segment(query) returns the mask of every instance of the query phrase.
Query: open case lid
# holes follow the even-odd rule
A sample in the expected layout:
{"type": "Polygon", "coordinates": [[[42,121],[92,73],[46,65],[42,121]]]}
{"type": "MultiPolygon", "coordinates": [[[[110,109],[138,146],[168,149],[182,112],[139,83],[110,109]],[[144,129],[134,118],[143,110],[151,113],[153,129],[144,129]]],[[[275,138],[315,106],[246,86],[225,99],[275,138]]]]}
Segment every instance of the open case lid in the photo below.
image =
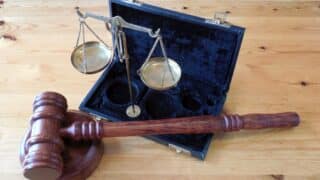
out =
{"type": "MultiPolygon", "coordinates": [[[[169,58],[176,60],[181,67],[183,73],[196,77],[201,77],[201,81],[205,81],[211,84],[215,84],[221,92],[227,92],[229,87],[241,44],[244,32],[244,28],[228,24],[218,24],[214,19],[205,19],[153,6],[139,2],[135,2],[124,0],[110,0],[110,8],[111,16],[121,16],[127,21],[131,23],[147,27],[156,30],[160,28],[169,58]]],[[[125,29],[131,61],[138,69],[142,65],[155,39],[150,38],[146,33],[125,29]]],[[[159,46],[154,56],[161,55],[159,46]]]]}
{"type": "MultiPolygon", "coordinates": [[[[199,111],[195,113],[184,113],[171,116],[165,114],[161,114],[161,106],[162,100],[166,102],[166,96],[162,97],[162,94],[146,88],[143,92],[139,101],[141,101],[142,111],[150,104],[159,108],[157,112],[159,119],[164,118],[187,116],[209,114],[216,115],[220,114],[229,88],[244,33],[244,28],[227,24],[220,24],[215,21],[184,14],[138,2],[134,2],[125,0],[110,0],[109,4],[111,16],[120,16],[128,22],[150,28],[155,30],[160,28],[164,43],[166,47],[168,57],[174,59],[181,66],[182,72],[182,77],[176,89],[164,93],[170,94],[174,94],[181,91],[187,87],[197,89],[199,96],[212,96],[215,100],[210,110],[199,111]],[[160,97],[153,102],[148,102],[147,96],[160,97]]],[[[105,99],[103,92],[110,82],[117,77],[117,74],[123,73],[123,70],[113,70],[126,65],[120,63],[116,55],[112,68],[105,71],[80,105],[80,110],[114,121],[122,121],[131,120],[120,114],[119,108],[107,107],[109,108],[102,107],[105,99]]],[[[151,136],[147,137],[159,142],[189,153],[198,158],[204,159],[211,141],[212,134],[206,134],[202,135],[171,135],[151,136]]],[[[122,29],[125,31],[130,59],[131,73],[133,76],[133,81],[136,82],[138,89],[143,86],[136,72],[141,66],[145,60],[152,45],[154,40],[145,33],[135,31],[127,29],[122,29]]],[[[161,56],[160,48],[158,47],[153,56],[161,56]]],[[[143,115],[137,119],[145,120],[154,118],[143,115]]],[[[173,99],[173,104],[180,99],[173,99]]]]}

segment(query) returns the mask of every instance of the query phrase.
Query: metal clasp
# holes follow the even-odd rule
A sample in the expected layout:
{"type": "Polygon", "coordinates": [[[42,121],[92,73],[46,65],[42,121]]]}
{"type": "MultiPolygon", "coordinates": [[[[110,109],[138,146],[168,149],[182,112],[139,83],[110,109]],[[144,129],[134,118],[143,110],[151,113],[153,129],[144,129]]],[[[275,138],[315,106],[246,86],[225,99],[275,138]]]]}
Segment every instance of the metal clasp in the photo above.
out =
{"type": "Polygon", "coordinates": [[[207,19],[206,22],[209,23],[223,26],[228,27],[230,27],[230,24],[226,21],[227,19],[227,15],[229,15],[225,12],[215,12],[214,15],[215,16],[211,19],[207,19]]]}
{"type": "Polygon", "coordinates": [[[227,16],[228,14],[224,12],[216,12],[214,15],[214,16],[213,20],[217,22],[217,24],[222,24],[226,23],[227,16]]]}
{"type": "Polygon", "coordinates": [[[97,121],[104,120],[106,120],[101,117],[97,115],[92,113],[88,113],[93,119],[97,121]]]}
{"type": "Polygon", "coordinates": [[[185,149],[173,144],[168,144],[168,146],[170,149],[174,149],[176,152],[177,153],[179,154],[182,153],[189,155],[191,155],[191,152],[185,149]]]}

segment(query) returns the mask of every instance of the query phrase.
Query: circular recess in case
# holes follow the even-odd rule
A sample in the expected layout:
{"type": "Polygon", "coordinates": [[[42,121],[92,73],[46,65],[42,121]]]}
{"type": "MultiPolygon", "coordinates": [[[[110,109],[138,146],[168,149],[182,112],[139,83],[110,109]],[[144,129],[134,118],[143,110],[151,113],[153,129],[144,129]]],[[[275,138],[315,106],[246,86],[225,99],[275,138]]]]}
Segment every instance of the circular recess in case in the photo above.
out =
{"type": "MultiPolygon", "coordinates": [[[[110,84],[106,91],[107,98],[112,102],[110,103],[121,105],[126,105],[130,103],[130,96],[129,92],[128,85],[127,81],[123,80],[116,80],[110,84]]],[[[132,84],[132,89],[133,97],[137,97],[138,91],[138,90],[137,86],[133,83],[132,84]]]]}
{"type": "Polygon", "coordinates": [[[176,112],[176,107],[177,105],[173,98],[169,94],[156,92],[153,92],[147,96],[145,103],[145,106],[147,114],[151,116],[151,118],[158,119],[172,117],[174,117],[176,112]]]}
{"type": "Polygon", "coordinates": [[[182,103],[183,107],[189,110],[193,111],[197,111],[201,108],[201,104],[200,100],[193,96],[189,95],[186,95],[182,96],[182,103]]]}

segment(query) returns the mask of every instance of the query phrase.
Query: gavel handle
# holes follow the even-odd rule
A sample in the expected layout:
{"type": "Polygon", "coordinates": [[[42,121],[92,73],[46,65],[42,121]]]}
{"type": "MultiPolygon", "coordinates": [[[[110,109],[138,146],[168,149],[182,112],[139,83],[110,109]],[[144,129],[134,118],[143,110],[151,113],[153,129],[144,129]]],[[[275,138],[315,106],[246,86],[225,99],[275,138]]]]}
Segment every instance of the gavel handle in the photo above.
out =
{"type": "Polygon", "coordinates": [[[190,134],[209,133],[222,132],[237,131],[241,129],[253,129],[276,128],[294,127],[298,125],[300,121],[298,114],[293,112],[285,112],[287,113],[267,114],[250,114],[239,116],[241,115],[232,115],[210,116],[211,115],[202,116],[188,117],[158,120],[139,121],[123,122],[103,122],[99,121],[85,122],[76,122],[66,128],[60,129],[61,136],[77,140],[89,140],[100,139],[104,137],[138,136],[143,135],[177,134],[190,134]]]}

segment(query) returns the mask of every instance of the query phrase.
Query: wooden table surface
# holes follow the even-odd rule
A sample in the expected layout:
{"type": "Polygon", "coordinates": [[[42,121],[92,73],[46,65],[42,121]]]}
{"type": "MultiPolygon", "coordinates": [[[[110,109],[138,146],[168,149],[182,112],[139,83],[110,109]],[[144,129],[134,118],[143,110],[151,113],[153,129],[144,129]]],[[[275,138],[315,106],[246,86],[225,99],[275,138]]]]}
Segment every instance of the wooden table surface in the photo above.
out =
{"type": "MultiPolygon", "coordinates": [[[[320,180],[320,36],[320,1],[222,1],[202,0],[198,1],[184,0],[143,0],[149,3],[182,12],[204,17],[211,18],[215,11],[225,11],[229,13],[228,21],[247,28],[231,87],[225,106],[225,111],[232,113],[247,113],[260,112],[269,113],[285,111],[296,111],[301,115],[302,123],[298,128],[281,130],[275,129],[251,132],[246,131],[226,134],[218,134],[214,139],[204,162],[182,154],[178,154],[164,146],[140,137],[104,139],[106,149],[100,165],[90,179],[222,179],[246,179],[280,180],[285,179],[301,180],[305,179],[320,180]]],[[[106,0],[82,0],[72,1],[54,0],[0,0],[0,7],[0,95],[0,179],[23,179],[22,172],[18,158],[19,145],[29,123],[28,118],[31,114],[33,98],[37,93],[48,90],[60,92],[68,98],[70,107],[76,109],[83,98],[101,74],[86,76],[75,71],[70,64],[70,54],[75,44],[78,27],[77,17],[74,11],[74,6],[107,15],[106,0]]],[[[102,24],[91,20],[89,23],[110,42],[110,37],[106,32],[102,24]]]]}

